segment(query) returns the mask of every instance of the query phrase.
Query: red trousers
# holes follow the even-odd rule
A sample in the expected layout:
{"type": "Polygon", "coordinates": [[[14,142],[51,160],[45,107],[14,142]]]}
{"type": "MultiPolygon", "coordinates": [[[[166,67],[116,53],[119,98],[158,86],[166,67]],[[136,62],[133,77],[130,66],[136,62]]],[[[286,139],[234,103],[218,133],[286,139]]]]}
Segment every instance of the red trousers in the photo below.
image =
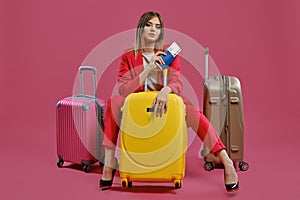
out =
{"type": "MultiPolygon", "coordinates": [[[[224,144],[223,144],[218,135],[206,117],[199,110],[194,107],[190,101],[185,97],[181,96],[186,106],[186,119],[187,127],[191,127],[197,134],[204,143],[207,148],[210,149],[210,153],[214,153],[225,148],[224,144]]],[[[120,128],[121,119],[122,115],[121,108],[124,102],[124,96],[112,96],[108,101],[107,106],[105,112],[105,122],[104,135],[103,146],[110,147],[115,147],[117,141],[118,135],[120,128]]]]}

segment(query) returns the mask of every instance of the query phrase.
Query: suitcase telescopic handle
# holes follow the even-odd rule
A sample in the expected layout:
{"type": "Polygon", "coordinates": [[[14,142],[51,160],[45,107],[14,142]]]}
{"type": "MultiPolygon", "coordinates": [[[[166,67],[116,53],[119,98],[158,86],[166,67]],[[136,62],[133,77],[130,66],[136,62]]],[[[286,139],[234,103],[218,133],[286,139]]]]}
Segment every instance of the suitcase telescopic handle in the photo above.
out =
{"type": "Polygon", "coordinates": [[[97,71],[95,67],[87,66],[81,66],[79,67],[80,83],[80,93],[83,94],[84,94],[83,78],[82,72],[85,71],[91,71],[93,72],[93,76],[94,90],[94,96],[96,99],[96,80],[97,82],[96,78],[97,80],[96,75],[97,71]]]}
{"type": "Polygon", "coordinates": [[[89,66],[80,66],[79,68],[80,74],[83,70],[88,71],[93,71],[93,72],[95,75],[97,71],[95,67],[89,66]]]}
{"type": "Polygon", "coordinates": [[[207,46],[205,49],[205,78],[204,76],[205,80],[205,82],[208,78],[208,67],[209,63],[208,65],[209,60],[208,62],[209,56],[209,49],[207,46]]]}
{"type": "MultiPolygon", "coordinates": [[[[163,70],[163,86],[167,86],[167,79],[168,69],[167,68],[163,70]]],[[[147,92],[148,90],[147,85],[148,87],[148,82],[146,77],[144,85],[144,91],[147,92]]]]}
{"type": "MultiPolygon", "coordinates": [[[[163,86],[167,86],[167,77],[168,71],[169,70],[165,69],[163,71],[163,86]]],[[[150,108],[146,108],[146,112],[154,112],[154,108],[152,107],[150,108]]],[[[145,87],[145,91],[148,91],[148,89],[146,89],[147,87],[147,81],[145,81],[145,87]]]]}

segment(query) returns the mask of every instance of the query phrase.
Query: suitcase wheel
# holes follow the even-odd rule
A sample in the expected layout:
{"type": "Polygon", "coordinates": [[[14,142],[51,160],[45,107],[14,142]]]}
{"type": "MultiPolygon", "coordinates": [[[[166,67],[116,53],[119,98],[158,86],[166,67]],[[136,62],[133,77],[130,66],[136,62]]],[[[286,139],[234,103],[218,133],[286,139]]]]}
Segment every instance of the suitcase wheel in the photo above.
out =
{"type": "Polygon", "coordinates": [[[182,180],[174,180],[174,188],[178,189],[182,187],[182,180]]]}
{"type": "Polygon", "coordinates": [[[64,163],[64,160],[60,158],[57,163],[57,165],[60,169],[63,165],[64,163]]]}
{"type": "Polygon", "coordinates": [[[132,187],[132,183],[130,180],[129,182],[127,178],[122,178],[121,181],[122,187],[130,187],[128,188],[132,187]]]}
{"type": "Polygon", "coordinates": [[[206,171],[210,171],[214,169],[215,167],[213,163],[214,162],[205,162],[204,167],[204,168],[206,171]]]}
{"type": "Polygon", "coordinates": [[[88,165],[84,165],[83,167],[83,171],[87,173],[89,172],[90,166],[88,165]]]}
{"type": "Polygon", "coordinates": [[[249,168],[249,164],[247,162],[241,161],[243,162],[239,162],[239,169],[243,171],[247,171],[249,168]]]}
{"type": "Polygon", "coordinates": [[[99,161],[99,165],[100,167],[104,167],[104,163],[103,163],[99,161]]]}
{"type": "Polygon", "coordinates": [[[121,181],[122,187],[127,187],[128,183],[128,182],[127,178],[122,178],[121,181]]]}
{"type": "Polygon", "coordinates": [[[132,186],[132,182],[129,181],[128,183],[128,187],[131,188],[132,186]]]}

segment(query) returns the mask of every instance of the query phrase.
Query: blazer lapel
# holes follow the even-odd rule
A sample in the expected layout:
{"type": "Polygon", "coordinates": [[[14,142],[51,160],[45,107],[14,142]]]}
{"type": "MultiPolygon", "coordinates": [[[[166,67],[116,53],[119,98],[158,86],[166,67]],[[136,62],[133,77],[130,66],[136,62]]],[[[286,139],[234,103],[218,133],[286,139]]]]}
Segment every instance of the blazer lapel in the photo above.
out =
{"type": "Polygon", "coordinates": [[[139,76],[139,74],[143,72],[144,68],[143,61],[143,57],[141,52],[139,52],[137,56],[137,57],[136,59],[133,53],[132,56],[132,65],[133,63],[132,67],[134,71],[135,75],[135,76],[139,76]]]}

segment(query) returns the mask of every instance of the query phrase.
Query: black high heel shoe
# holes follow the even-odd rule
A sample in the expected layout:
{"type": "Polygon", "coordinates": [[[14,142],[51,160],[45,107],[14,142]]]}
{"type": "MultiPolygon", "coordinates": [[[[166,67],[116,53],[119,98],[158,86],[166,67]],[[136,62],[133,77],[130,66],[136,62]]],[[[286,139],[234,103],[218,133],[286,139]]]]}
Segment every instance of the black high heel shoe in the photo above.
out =
{"type": "Polygon", "coordinates": [[[225,178],[226,180],[225,169],[224,167],[224,175],[225,187],[227,191],[227,192],[231,192],[235,190],[239,189],[239,182],[238,181],[233,183],[227,184],[226,183],[225,178]]]}
{"type": "Polygon", "coordinates": [[[100,187],[102,190],[106,190],[111,188],[115,174],[118,168],[118,162],[116,158],[115,157],[116,165],[112,172],[112,176],[111,180],[104,180],[100,179],[100,187]]]}
{"type": "Polygon", "coordinates": [[[236,190],[239,188],[239,182],[235,182],[237,183],[229,184],[225,184],[226,190],[229,192],[236,190]]]}

